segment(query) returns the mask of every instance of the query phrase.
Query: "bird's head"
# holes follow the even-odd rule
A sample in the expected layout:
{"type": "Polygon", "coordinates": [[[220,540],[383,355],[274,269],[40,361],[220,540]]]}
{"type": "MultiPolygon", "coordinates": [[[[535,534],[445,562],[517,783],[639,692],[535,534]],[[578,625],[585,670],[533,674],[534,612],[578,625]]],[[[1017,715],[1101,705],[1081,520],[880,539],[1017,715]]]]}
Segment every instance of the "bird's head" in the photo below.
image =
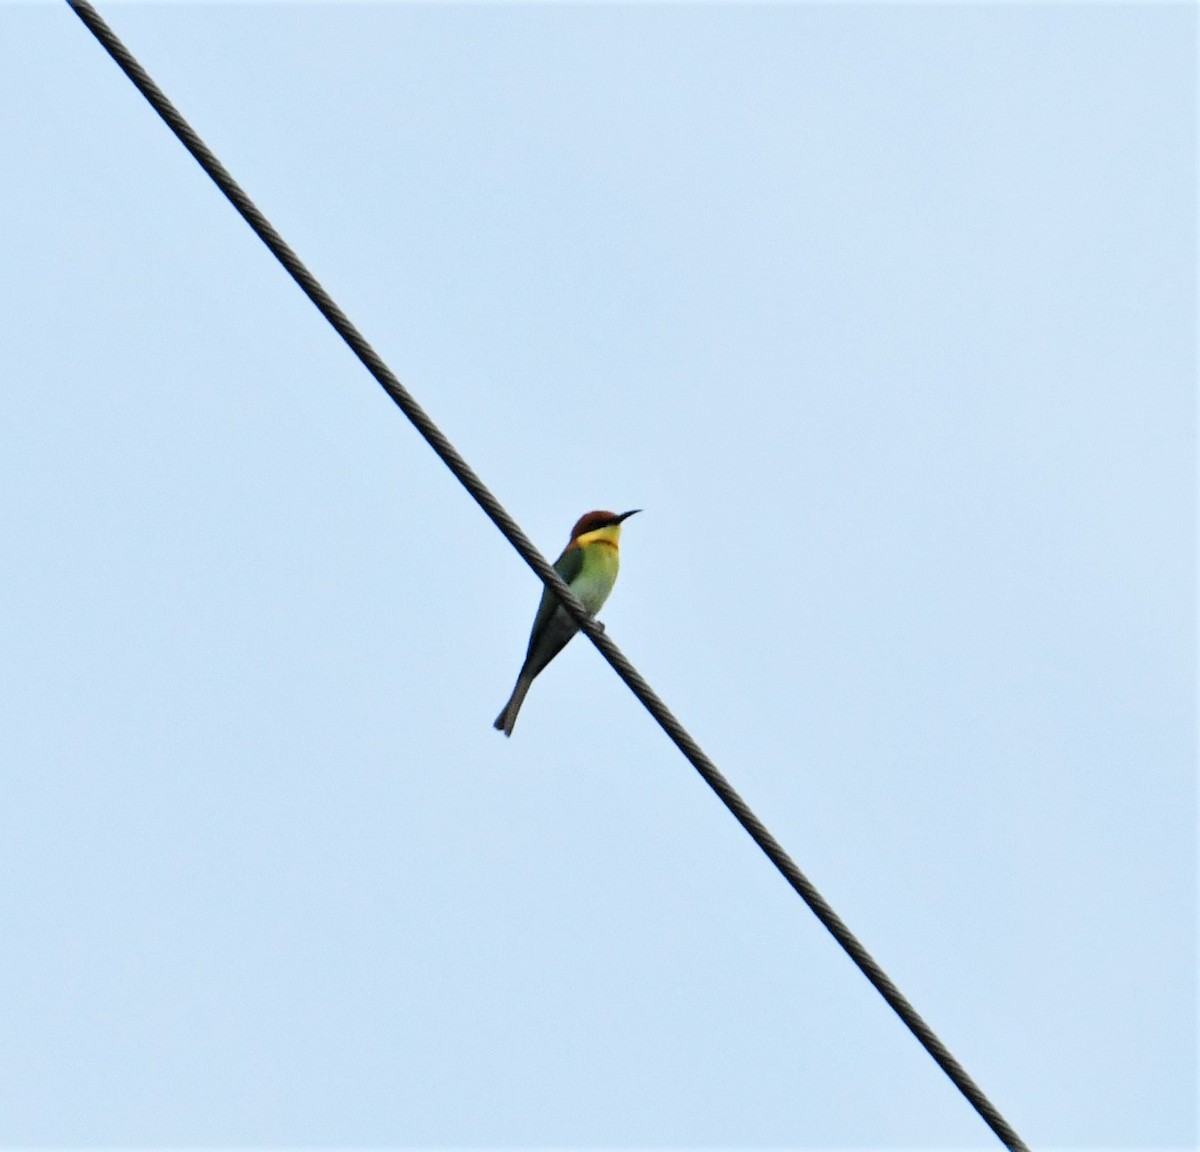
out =
{"type": "Polygon", "coordinates": [[[589,512],[579,519],[572,530],[571,539],[573,545],[580,547],[599,542],[616,546],[619,540],[621,522],[640,511],[639,508],[619,514],[603,510],[589,512]]]}

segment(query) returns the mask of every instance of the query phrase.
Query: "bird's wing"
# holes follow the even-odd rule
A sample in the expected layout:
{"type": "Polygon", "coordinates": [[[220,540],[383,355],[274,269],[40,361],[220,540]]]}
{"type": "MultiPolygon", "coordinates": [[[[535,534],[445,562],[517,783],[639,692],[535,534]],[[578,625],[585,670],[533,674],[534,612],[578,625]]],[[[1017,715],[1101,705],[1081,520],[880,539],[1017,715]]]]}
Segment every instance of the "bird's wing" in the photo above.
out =
{"type": "MultiPolygon", "coordinates": [[[[568,586],[579,575],[583,565],[583,549],[570,544],[552,566],[558,574],[568,586]]],[[[544,588],[541,600],[531,632],[530,645],[531,650],[549,622],[556,608],[560,606],[558,600],[548,588],[544,588]]]]}

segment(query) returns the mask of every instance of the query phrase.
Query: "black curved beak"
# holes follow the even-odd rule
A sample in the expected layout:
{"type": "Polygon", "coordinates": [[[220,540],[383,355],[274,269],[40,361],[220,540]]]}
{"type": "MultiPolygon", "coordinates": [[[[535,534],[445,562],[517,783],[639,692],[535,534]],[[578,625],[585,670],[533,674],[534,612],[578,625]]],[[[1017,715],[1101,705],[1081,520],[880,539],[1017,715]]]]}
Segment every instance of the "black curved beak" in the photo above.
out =
{"type": "Polygon", "coordinates": [[[615,518],[614,523],[619,524],[625,520],[641,511],[641,509],[635,509],[622,513],[615,518]]]}

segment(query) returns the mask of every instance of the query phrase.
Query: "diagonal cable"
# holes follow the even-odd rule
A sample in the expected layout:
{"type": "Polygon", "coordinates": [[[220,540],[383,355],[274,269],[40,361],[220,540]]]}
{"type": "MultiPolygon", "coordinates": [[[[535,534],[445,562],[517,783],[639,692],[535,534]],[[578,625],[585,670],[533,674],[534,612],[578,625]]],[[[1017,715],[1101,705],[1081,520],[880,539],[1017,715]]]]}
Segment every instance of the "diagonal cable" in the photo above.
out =
{"type": "Polygon", "coordinates": [[[87,0],[67,0],[68,4],[260,238],[514,548],[549,589],[554,592],[608,662],[715,793],[1005,1146],[1017,1152],[1028,1152],[1027,1146],[870,954],[620,650],[586,610],[495,497],[292,250],[93,7],[87,0]]]}

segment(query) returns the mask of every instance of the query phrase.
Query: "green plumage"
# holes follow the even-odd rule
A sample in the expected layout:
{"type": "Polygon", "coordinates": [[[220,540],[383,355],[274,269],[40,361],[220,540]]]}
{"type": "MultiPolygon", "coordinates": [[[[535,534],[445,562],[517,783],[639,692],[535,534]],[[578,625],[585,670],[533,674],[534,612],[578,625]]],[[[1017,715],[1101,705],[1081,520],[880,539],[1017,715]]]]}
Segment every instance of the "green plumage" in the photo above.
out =
{"type": "MultiPolygon", "coordinates": [[[[584,549],[569,544],[553,566],[560,578],[570,587],[582,571],[584,560],[584,549]]],[[[532,628],[526,659],[533,651],[539,637],[544,631],[555,609],[559,606],[558,601],[548,588],[544,588],[532,628]]]]}
{"type": "MultiPolygon", "coordinates": [[[[592,616],[598,612],[606,600],[616,580],[619,564],[618,540],[620,522],[632,514],[590,513],[577,524],[570,543],[554,564],[555,570],[592,616]]],[[[543,591],[533,625],[525,659],[510,699],[493,725],[510,736],[523,700],[533,680],[565,646],[580,628],[548,588],[543,591]]]]}

